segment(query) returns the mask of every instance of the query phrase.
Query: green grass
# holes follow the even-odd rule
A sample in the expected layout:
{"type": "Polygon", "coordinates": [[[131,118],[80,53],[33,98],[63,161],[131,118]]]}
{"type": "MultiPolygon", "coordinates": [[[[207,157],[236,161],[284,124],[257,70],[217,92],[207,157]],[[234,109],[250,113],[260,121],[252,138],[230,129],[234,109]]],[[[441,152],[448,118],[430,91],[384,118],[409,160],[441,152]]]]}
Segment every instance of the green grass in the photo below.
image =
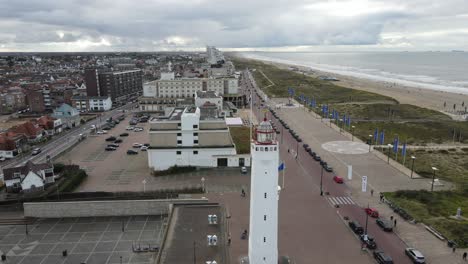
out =
{"type": "Polygon", "coordinates": [[[456,214],[457,208],[461,208],[463,213],[468,211],[468,203],[467,194],[462,192],[447,191],[433,192],[422,190],[420,191],[400,191],[389,193],[385,193],[385,197],[404,209],[419,222],[422,222],[434,227],[445,236],[449,239],[455,240],[460,247],[468,247],[468,221],[459,221],[448,217],[456,214]]]}
{"type": "Polygon", "coordinates": [[[407,104],[356,104],[329,105],[331,109],[336,109],[340,113],[346,113],[355,119],[368,120],[390,121],[407,120],[429,120],[433,121],[442,120],[452,120],[449,116],[437,111],[416,106],[407,104]]]}
{"type": "Polygon", "coordinates": [[[250,131],[249,127],[229,127],[232,138],[236,147],[236,150],[237,154],[249,154],[250,152],[250,131]]]}
{"type": "Polygon", "coordinates": [[[302,94],[311,97],[315,97],[318,103],[338,103],[347,102],[390,101],[397,102],[392,98],[374,93],[341,87],[336,85],[332,82],[320,80],[316,78],[303,75],[299,73],[269,65],[259,61],[245,59],[236,57],[231,59],[238,71],[246,68],[255,69],[253,75],[260,88],[268,87],[271,83],[258,71],[261,71],[276,84],[263,90],[270,96],[275,97],[288,97],[288,87],[294,87],[297,95],[302,94]]]}
{"type": "MultiPolygon", "coordinates": [[[[468,127],[468,122],[448,121],[442,121],[412,122],[363,122],[354,122],[353,125],[355,126],[354,135],[365,141],[369,138],[369,133],[373,135],[376,128],[380,131],[385,130],[385,144],[391,143],[397,134],[403,144],[406,140],[408,144],[420,144],[422,145],[430,143],[442,144],[445,143],[452,143],[453,139],[453,129],[456,129],[456,138],[458,142],[459,131],[467,131],[468,127]]],[[[462,134],[461,143],[468,143],[468,139],[464,137],[463,132],[462,134]]]]}

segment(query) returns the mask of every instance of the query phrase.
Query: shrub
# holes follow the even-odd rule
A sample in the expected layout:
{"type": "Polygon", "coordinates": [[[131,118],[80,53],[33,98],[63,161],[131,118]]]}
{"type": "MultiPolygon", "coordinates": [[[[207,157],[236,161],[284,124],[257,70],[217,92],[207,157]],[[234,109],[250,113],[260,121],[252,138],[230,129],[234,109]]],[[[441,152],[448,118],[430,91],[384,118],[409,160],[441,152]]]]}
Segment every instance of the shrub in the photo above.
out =
{"type": "Polygon", "coordinates": [[[442,154],[449,154],[449,152],[450,151],[446,150],[442,149],[444,150],[439,150],[439,153],[442,154]]]}
{"type": "Polygon", "coordinates": [[[154,177],[155,176],[161,176],[175,174],[191,172],[196,170],[196,167],[190,166],[173,166],[166,170],[156,171],[153,172],[154,177]]]}
{"type": "Polygon", "coordinates": [[[65,167],[66,166],[62,163],[55,163],[54,165],[53,163],[54,169],[54,174],[58,174],[62,173],[65,167]]]}
{"type": "Polygon", "coordinates": [[[76,169],[78,170],[71,170],[65,171],[64,175],[63,176],[64,180],[63,180],[62,184],[59,185],[59,191],[62,192],[71,192],[75,190],[87,177],[88,176],[86,172],[87,171],[85,171],[81,169],[76,169]]]}

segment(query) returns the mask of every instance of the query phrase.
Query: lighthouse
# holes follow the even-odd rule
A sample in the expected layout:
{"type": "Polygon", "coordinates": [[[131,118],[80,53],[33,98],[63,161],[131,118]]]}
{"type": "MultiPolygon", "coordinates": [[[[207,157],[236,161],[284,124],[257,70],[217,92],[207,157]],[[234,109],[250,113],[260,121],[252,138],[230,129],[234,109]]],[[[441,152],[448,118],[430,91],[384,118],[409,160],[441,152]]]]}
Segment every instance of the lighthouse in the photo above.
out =
{"type": "Polygon", "coordinates": [[[265,119],[256,127],[251,144],[252,161],[251,176],[250,216],[250,224],[249,247],[248,257],[250,264],[278,264],[278,247],[277,243],[278,229],[278,197],[279,199],[278,187],[279,146],[275,138],[275,133],[270,122],[265,119]]]}

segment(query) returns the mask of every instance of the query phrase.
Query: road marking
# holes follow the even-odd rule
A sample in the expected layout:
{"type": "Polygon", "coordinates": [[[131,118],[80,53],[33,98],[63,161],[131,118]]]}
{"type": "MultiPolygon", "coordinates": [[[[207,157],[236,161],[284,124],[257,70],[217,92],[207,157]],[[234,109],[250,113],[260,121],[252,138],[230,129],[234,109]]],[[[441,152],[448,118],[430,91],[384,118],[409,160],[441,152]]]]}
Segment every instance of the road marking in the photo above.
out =
{"type": "Polygon", "coordinates": [[[334,206],[339,204],[344,205],[355,205],[355,203],[352,199],[351,197],[327,197],[327,198],[331,203],[334,206]]]}

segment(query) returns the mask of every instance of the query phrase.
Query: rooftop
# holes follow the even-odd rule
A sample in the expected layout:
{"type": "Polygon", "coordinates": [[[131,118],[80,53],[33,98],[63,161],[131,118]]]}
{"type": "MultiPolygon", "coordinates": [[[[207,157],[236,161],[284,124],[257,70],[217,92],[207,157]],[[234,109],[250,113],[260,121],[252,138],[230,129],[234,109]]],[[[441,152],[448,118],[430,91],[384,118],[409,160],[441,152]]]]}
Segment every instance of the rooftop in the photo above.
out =
{"type": "Polygon", "coordinates": [[[197,97],[202,98],[217,98],[222,97],[218,95],[213,91],[197,91],[196,93],[197,97]]]}

